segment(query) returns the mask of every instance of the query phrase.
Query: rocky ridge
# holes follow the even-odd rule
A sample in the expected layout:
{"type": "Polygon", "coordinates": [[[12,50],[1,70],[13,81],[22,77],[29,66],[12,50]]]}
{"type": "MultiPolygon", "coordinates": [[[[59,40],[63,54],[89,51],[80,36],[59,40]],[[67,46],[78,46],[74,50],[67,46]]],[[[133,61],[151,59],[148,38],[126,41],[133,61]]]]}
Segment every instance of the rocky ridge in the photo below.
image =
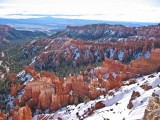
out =
{"type": "Polygon", "coordinates": [[[86,40],[95,40],[101,42],[108,42],[125,41],[129,41],[127,40],[136,41],[142,41],[154,39],[155,40],[160,38],[159,33],[160,32],[156,32],[160,30],[160,25],[151,26],[137,27],[127,27],[122,25],[118,25],[100,24],[90,24],[92,25],[78,26],[67,26],[67,27],[64,31],[60,31],[53,35],[52,38],[59,37],[61,37],[65,35],[69,36],[71,38],[80,38],[86,40]]]}
{"type": "Polygon", "coordinates": [[[43,37],[47,37],[47,34],[46,34],[42,32],[35,32],[27,31],[17,30],[7,25],[0,25],[0,43],[7,43],[11,40],[20,40],[33,39],[35,37],[39,37],[39,36],[43,37]]]}

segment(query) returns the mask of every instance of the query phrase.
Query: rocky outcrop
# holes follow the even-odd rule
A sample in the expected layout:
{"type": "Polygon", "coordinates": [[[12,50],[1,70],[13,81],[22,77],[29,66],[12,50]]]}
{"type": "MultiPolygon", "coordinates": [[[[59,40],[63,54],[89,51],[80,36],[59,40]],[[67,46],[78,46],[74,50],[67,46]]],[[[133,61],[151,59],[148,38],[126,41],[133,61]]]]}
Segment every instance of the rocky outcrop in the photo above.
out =
{"type": "Polygon", "coordinates": [[[151,98],[150,98],[149,102],[144,114],[143,120],[159,120],[160,118],[160,101],[159,97],[153,97],[151,98]]]}
{"type": "Polygon", "coordinates": [[[32,114],[30,109],[26,104],[26,106],[19,108],[21,107],[15,107],[13,111],[12,109],[9,113],[10,116],[12,116],[12,120],[32,120],[32,114]]]}
{"type": "Polygon", "coordinates": [[[141,93],[133,91],[133,93],[132,94],[129,102],[127,108],[130,109],[133,107],[132,100],[134,100],[141,95],[139,94],[141,93]]]}
{"type": "Polygon", "coordinates": [[[6,115],[2,112],[0,110],[0,120],[7,120],[7,119],[6,115]]]}
{"type": "Polygon", "coordinates": [[[25,85],[21,85],[17,86],[13,84],[12,83],[11,90],[11,94],[10,92],[11,96],[15,96],[19,91],[25,87],[25,85]]]}

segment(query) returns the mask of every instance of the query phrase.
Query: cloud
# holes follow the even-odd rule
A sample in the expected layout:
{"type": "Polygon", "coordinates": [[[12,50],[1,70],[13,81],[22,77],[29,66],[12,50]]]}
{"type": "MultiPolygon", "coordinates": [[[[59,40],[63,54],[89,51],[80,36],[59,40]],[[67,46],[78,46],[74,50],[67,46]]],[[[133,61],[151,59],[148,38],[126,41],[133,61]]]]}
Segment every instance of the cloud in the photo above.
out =
{"type": "Polygon", "coordinates": [[[8,1],[0,5],[0,17],[21,17],[34,16],[32,17],[43,16],[52,16],[60,18],[81,19],[93,19],[100,20],[121,21],[127,21],[146,22],[160,22],[160,7],[156,6],[155,8],[155,3],[160,4],[159,0],[78,0],[80,1],[74,0],[23,0],[6,0],[8,1]]]}

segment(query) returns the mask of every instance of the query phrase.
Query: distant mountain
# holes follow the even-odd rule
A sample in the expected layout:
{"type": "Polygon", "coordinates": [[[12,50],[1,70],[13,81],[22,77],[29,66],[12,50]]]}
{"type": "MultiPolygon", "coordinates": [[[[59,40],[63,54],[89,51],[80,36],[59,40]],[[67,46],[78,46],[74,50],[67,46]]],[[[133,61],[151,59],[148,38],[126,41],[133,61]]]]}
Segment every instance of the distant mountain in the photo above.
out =
{"type": "Polygon", "coordinates": [[[11,40],[26,40],[33,39],[35,37],[42,36],[43,37],[47,37],[47,34],[46,34],[42,32],[37,32],[27,31],[21,30],[17,30],[7,25],[0,25],[0,35],[1,41],[4,40],[2,41],[11,40]]]}

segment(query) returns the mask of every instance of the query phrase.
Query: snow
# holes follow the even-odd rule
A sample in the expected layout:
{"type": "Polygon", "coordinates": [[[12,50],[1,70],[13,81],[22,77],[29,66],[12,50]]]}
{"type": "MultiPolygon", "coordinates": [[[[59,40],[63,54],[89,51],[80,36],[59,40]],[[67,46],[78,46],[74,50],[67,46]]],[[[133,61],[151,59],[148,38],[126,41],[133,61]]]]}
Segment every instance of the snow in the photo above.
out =
{"type": "Polygon", "coordinates": [[[74,49],[75,47],[71,45],[69,47],[70,49],[74,49]]]}
{"type": "Polygon", "coordinates": [[[75,58],[73,59],[77,60],[80,56],[80,54],[78,48],[76,48],[74,52],[75,56],[75,58]]]}
{"type": "Polygon", "coordinates": [[[99,66],[94,69],[101,69],[101,67],[99,66]]]}
{"type": "Polygon", "coordinates": [[[32,66],[35,62],[37,57],[35,56],[33,59],[32,57],[32,61],[30,65],[32,66]]]}
{"type": "Polygon", "coordinates": [[[84,33],[84,30],[80,30],[79,29],[78,34],[80,34],[84,33]]]}
{"type": "Polygon", "coordinates": [[[5,57],[5,56],[4,52],[1,52],[1,57],[5,57]]]}
{"type": "Polygon", "coordinates": [[[142,52],[140,51],[135,51],[133,54],[133,59],[137,59],[141,57],[142,56],[142,52]]]}
{"type": "Polygon", "coordinates": [[[144,58],[147,59],[150,57],[150,51],[146,51],[144,54],[144,58]]]}
{"type": "Polygon", "coordinates": [[[106,91],[106,89],[104,88],[96,88],[98,90],[107,92],[106,91]]]}
{"type": "Polygon", "coordinates": [[[24,83],[25,86],[27,82],[32,81],[33,81],[33,77],[29,74],[26,74],[26,79],[27,79],[24,83]]]}
{"type": "Polygon", "coordinates": [[[30,45],[37,41],[37,39],[36,41],[35,39],[31,41],[29,45],[30,45]]]}
{"type": "Polygon", "coordinates": [[[123,59],[124,53],[121,49],[118,53],[118,57],[119,61],[121,61],[122,63],[123,59]]]}
{"type": "Polygon", "coordinates": [[[97,57],[96,62],[98,62],[100,58],[98,54],[98,50],[96,50],[94,54],[94,56],[96,56],[97,57]]]}
{"type": "MultiPolygon", "coordinates": [[[[103,96],[98,97],[98,99],[88,101],[88,102],[78,104],[77,106],[73,105],[70,105],[61,109],[54,113],[45,115],[45,117],[50,117],[51,116],[55,117],[51,120],[54,120],[58,118],[59,117],[63,119],[64,120],[77,120],[79,119],[76,114],[79,113],[79,117],[80,115],[82,119],[89,120],[103,120],[109,118],[107,119],[114,120],[123,120],[123,119],[127,120],[131,120],[142,119],[146,108],[148,104],[149,100],[149,99],[152,95],[153,92],[159,95],[160,95],[160,89],[158,86],[160,83],[160,79],[159,77],[160,73],[153,73],[152,76],[154,77],[150,77],[150,75],[145,76],[135,79],[136,83],[134,84],[129,85],[125,85],[125,84],[129,82],[129,80],[124,82],[124,85],[124,86],[123,86],[117,90],[109,90],[108,93],[115,93],[112,96],[108,94],[106,94],[106,96],[101,95],[103,96]],[[106,106],[102,108],[94,111],[91,115],[85,115],[85,114],[91,106],[94,106],[98,101],[102,101],[105,105],[106,106]],[[134,100],[132,100],[133,106],[131,109],[128,109],[127,106],[130,100],[133,91],[136,91],[140,93],[140,96],[138,97],[134,100]],[[153,86],[151,87],[153,88],[146,91],[140,87],[145,84],[153,86]],[[84,116],[85,118],[82,117],[84,116]]],[[[33,117],[33,120],[36,120],[37,116],[37,115],[33,117]]],[[[116,75],[117,74],[113,73],[111,74],[115,74],[116,75]]],[[[104,89],[102,88],[102,90],[106,90],[104,89]]],[[[96,88],[99,89],[100,91],[100,88],[96,88]]]]}
{"type": "Polygon", "coordinates": [[[89,60],[89,50],[87,50],[85,51],[85,55],[89,60]]]}
{"type": "Polygon", "coordinates": [[[118,75],[114,72],[112,72],[113,77],[116,78],[117,76],[118,75]]]}
{"type": "Polygon", "coordinates": [[[109,77],[109,73],[106,74],[102,76],[105,78],[108,78],[109,77]]]}
{"type": "Polygon", "coordinates": [[[72,89],[69,93],[71,96],[73,93],[72,89]]]}
{"type": "Polygon", "coordinates": [[[92,73],[93,76],[94,73],[94,69],[92,69],[88,72],[92,73]]]}
{"type": "Polygon", "coordinates": [[[155,37],[150,37],[149,40],[152,40],[153,39],[154,41],[155,37]]]}
{"type": "Polygon", "coordinates": [[[111,48],[107,49],[107,52],[108,50],[110,54],[109,58],[112,59],[113,59],[114,54],[115,50],[111,48]]]}
{"type": "Polygon", "coordinates": [[[23,70],[16,75],[19,77],[23,77],[25,73],[25,71],[23,70]]]}
{"type": "Polygon", "coordinates": [[[7,105],[9,105],[12,110],[14,107],[13,103],[14,97],[11,97],[10,94],[7,100],[7,105]]]}

